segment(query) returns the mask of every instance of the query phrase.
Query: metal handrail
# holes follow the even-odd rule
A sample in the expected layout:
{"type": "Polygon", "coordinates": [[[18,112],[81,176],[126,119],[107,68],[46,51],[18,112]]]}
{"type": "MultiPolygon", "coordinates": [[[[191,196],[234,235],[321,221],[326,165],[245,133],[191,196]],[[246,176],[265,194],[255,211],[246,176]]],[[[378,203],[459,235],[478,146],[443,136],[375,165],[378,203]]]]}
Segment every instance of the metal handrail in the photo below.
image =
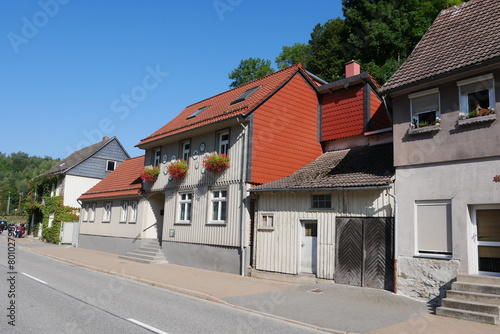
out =
{"type": "Polygon", "coordinates": [[[142,232],[144,232],[150,228],[158,224],[156,223],[153,224],[146,228],[134,238],[133,243],[135,243],[137,239],[139,239],[141,235],[142,232]]]}

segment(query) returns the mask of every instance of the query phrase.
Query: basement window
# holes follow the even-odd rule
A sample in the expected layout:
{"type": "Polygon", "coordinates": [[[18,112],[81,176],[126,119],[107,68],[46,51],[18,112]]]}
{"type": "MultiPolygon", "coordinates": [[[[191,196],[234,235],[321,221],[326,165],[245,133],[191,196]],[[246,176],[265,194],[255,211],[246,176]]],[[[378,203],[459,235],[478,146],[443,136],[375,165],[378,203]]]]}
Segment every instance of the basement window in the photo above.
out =
{"type": "Polygon", "coordinates": [[[250,97],[252,95],[259,89],[263,86],[260,85],[255,87],[254,87],[244,92],[237,98],[230,103],[230,105],[231,105],[244,101],[250,97]]]}

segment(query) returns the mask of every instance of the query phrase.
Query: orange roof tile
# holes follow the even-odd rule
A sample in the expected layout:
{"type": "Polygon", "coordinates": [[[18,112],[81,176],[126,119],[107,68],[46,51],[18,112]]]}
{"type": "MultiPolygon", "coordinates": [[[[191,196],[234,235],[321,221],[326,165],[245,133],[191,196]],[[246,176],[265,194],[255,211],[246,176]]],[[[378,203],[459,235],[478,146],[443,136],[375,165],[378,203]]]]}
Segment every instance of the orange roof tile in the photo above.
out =
{"type": "Polygon", "coordinates": [[[138,177],[144,168],[144,156],[139,156],[124,161],[112,172],[101,181],[81,196],[80,195],[79,200],[85,200],[98,198],[137,195],[141,194],[142,180],[138,177]]]}
{"type": "Polygon", "coordinates": [[[198,102],[187,107],[178,115],[172,120],[149,136],[141,140],[136,146],[140,147],[147,143],[179,133],[240,115],[245,115],[252,111],[271,96],[274,92],[288,81],[296,72],[301,72],[313,86],[318,86],[321,82],[305,71],[300,64],[298,64],[274,73],[241,86],[222,93],[198,102]],[[262,86],[245,100],[241,102],[230,104],[243,93],[248,90],[258,86],[262,86]],[[203,107],[207,107],[194,117],[190,117],[203,107]]]}

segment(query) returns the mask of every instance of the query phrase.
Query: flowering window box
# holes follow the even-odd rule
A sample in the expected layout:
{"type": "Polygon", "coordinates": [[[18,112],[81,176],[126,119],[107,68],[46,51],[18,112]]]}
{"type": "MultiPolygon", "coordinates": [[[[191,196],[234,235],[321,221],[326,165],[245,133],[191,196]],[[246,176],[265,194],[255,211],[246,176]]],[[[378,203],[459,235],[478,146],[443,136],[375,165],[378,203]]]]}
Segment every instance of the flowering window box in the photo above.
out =
{"type": "Polygon", "coordinates": [[[202,163],[203,163],[203,167],[208,171],[215,173],[219,173],[225,170],[230,167],[230,158],[225,154],[220,154],[214,153],[205,158],[202,163]]]}
{"type": "Polygon", "coordinates": [[[471,117],[467,118],[462,116],[458,121],[458,126],[462,126],[481,123],[486,122],[491,122],[495,121],[497,117],[495,113],[491,114],[490,114],[482,116],[471,117]]]}
{"type": "Polygon", "coordinates": [[[148,167],[147,167],[141,172],[140,177],[142,180],[150,182],[155,182],[157,179],[160,172],[160,171],[159,167],[155,166],[155,167],[150,166],[148,167]]]}
{"type": "Polygon", "coordinates": [[[415,128],[411,128],[408,130],[408,134],[411,135],[417,135],[426,133],[430,133],[439,131],[441,129],[440,124],[441,123],[436,123],[438,124],[423,127],[415,128]]]}
{"type": "Polygon", "coordinates": [[[185,159],[181,159],[171,163],[168,167],[168,173],[174,178],[179,179],[183,179],[187,176],[189,167],[185,159]]]}

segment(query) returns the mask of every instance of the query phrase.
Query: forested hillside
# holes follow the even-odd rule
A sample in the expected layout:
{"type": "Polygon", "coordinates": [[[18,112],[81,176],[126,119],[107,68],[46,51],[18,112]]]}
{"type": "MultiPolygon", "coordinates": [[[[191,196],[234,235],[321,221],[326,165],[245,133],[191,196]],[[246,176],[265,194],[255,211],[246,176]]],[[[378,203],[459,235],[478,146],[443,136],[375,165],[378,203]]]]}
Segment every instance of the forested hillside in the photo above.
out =
{"type": "MultiPolygon", "coordinates": [[[[30,190],[30,182],[36,177],[56,164],[59,160],[52,159],[51,157],[45,157],[29,156],[27,153],[19,152],[6,155],[0,152],[0,216],[7,214],[8,199],[10,193],[10,214],[23,214],[18,212],[19,204],[21,198],[21,205],[30,190]]],[[[22,204],[21,211],[23,211],[22,204]]]]}

